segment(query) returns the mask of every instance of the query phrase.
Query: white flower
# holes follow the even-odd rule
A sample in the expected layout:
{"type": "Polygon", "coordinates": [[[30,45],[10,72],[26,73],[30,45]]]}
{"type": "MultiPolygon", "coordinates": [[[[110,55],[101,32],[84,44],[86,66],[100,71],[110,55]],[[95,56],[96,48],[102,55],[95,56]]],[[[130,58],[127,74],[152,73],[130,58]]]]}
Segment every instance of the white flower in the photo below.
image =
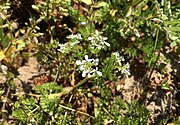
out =
{"type": "Polygon", "coordinates": [[[98,67],[92,68],[92,66],[97,66],[99,61],[99,59],[89,59],[87,54],[86,56],[85,54],[85,60],[79,61],[81,60],[76,60],[76,65],[77,65],[81,66],[79,68],[80,71],[82,71],[82,77],[84,77],[88,76],[90,79],[90,77],[94,77],[95,75],[102,76],[102,74],[99,70],[98,72],[98,67]]]}
{"type": "Polygon", "coordinates": [[[120,70],[122,75],[123,74],[124,74],[128,77],[130,74],[130,69],[129,71],[130,66],[128,62],[127,64],[123,66],[122,63],[122,62],[126,61],[125,60],[123,56],[119,56],[121,55],[117,52],[113,52],[115,53],[112,53],[115,57],[118,63],[121,70],[120,70]],[[122,68],[121,69],[121,67],[122,67],[122,68]]]}
{"type": "Polygon", "coordinates": [[[80,60],[76,60],[76,65],[82,65],[83,64],[80,60]]]}
{"type": "Polygon", "coordinates": [[[88,23],[88,21],[84,22],[81,22],[81,25],[87,25],[88,23]]]}
{"type": "Polygon", "coordinates": [[[93,61],[95,66],[97,66],[99,62],[99,59],[98,58],[93,61]]]}
{"type": "Polygon", "coordinates": [[[110,45],[110,44],[104,41],[104,44],[109,47],[110,45]]]}
{"type": "MultiPolygon", "coordinates": [[[[68,53],[70,50],[72,48],[79,43],[81,42],[77,40],[74,41],[68,42],[64,44],[61,44],[57,45],[61,48],[60,49],[56,49],[59,51],[63,53],[68,53]]],[[[78,39],[82,38],[80,37],[82,36],[78,36],[79,38],[78,39]]],[[[76,38],[73,36],[72,36],[72,37],[76,38]]]]}
{"type": "Polygon", "coordinates": [[[95,30],[95,33],[98,37],[99,33],[98,30],[95,30]]]}
{"type": "Polygon", "coordinates": [[[124,74],[128,77],[130,74],[131,76],[130,69],[129,71],[130,66],[128,62],[125,66],[124,65],[121,71],[122,74],[124,74]]]}
{"type": "Polygon", "coordinates": [[[59,51],[63,53],[65,53],[66,47],[67,47],[67,43],[63,44],[61,44],[57,45],[61,48],[60,49],[56,49],[59,51]]]}
{"type": "Polygon", "coordinates": [[[73,34],[66,37],[69,39],[75,39],[82,40],[81,34],[77,34],[73,35],[73,34]]]}
{"type": "Polygon", "coordinates": [[[87,71],[88,75],[89,79],[90,78],[95,76],[97,73],[98,76],[102,76],[102,74],[99,70],[98,72],[98,67],[95,68],[97,69],[92,69],[91,67],[91,69],[88,73],[87,71]]]}
{"type": "Polygon", "coordinates": [[[96,72],[98,76],[102,76],[102,73],[100,71],[96,71],[96,72]]]}
{"type": "Polygon", "coordinates": [[[92,61],[88,59],[88,55],[85,55],[85,59],[88,61],[92,61]]]}
{"type": "Polygon", "coordinates": [[[98,30],[95,30],[95,33],[92,37],[88,37],[88,41],[91,41],[90,48],[93,49],[98,48],[100,50],[105,48],[105,46],[109,46],[108,47],[111,45],[107,42],[105,41],[109,38],[105,37],[104,37],[100,35],[99,34],[98,30]]]}
{"type": "Polygon", "coordinates": [[[96,72],[98,76],[102,76],[102,74],[99,70],[98,72],[98,67],[96,67],[95,71],[94,69],[95,74],[96,72]]]}
{"type": "MultiPolygon", "coordinates": [[[[91,72],[88,68],[88,70],[84,70],[82,74],[82,77],[86,77],[86,74],[89,74],[91,72]]],[[[88,75],[88,77],[89,77],[89,76],[88,75]]]]}
{"type": "Polygon", "coordinates": [[[123,64],[121,63],[125,61],[125,60],[123,56],[119,56],[121,55],[117,52],[113,52],[115,53],[111,53],[114,55],[120,66],[123,64]]]}

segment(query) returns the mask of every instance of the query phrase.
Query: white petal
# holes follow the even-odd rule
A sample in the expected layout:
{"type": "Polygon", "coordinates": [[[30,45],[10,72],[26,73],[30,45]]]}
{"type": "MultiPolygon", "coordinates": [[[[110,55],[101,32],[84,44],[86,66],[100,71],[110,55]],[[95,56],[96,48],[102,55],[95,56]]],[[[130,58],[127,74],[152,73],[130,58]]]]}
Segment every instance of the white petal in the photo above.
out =
{"type": "Polygon", "coordinates": [[[109,38],[105,37],[104,36],[103,40],[107,40],[109,38]]]}
{"type": "Polygon", "coordinates": [[[125,60],[123,56],[121,56],[121,61],[125,61],[125,60]]]}
{"type": "Polygon", "coordinates": [[[66,37],[69,39],[74,39],[75,38],[73,34],[66,37]]]}
{"type": "Polygon", "coordinates": [[[80,68],[81,71],[85,70],[85,66],[83,65],[81,65],[80,68]]]}
{"type": "Polygon", "coordinates": [[[102,73],[99,71],[96,72],[98,76],[102,76],[102,73]]]}
{"type": "Polygon", "coordinates": [[[96,47],[100,50],[105,47],[99,45],[99,46],[96,47]]]}
{"type": "Polygon", "coordinates": [[[77,38],[79,39],[82,39],[81,34],[77,34],[77,38]]]}
{"type": "Polygon", "coordinates": [[[94,39],[93,37],[88,37],[89,42],[90,41],[94,39]]]}
{"type": "Polygon", "coordinates": [[[94,60],[94,65],[97,66],[99,62],[99,59],[98,58],[94,60]]]}
{"type": "Polygon", "coordinates": [[[88,55],[85,55],[85,59],[88,60],[88,55]]]}
{"type": "Polygon", "coordinates": [[[98,30],[95,30],[95,34],[98,35],[99,35],[99,34],[98,30]]]}
{"type": "Polygon", "coordinates": [[[83,70],[82,77],[86,77],[86,72],[84,71],[83,70]]]}
{"type": "Polygon", "coordinates": [[[84,25],[88,24],[88,21],[84,22],[81,22],[81,25],[84,25]]]}
{"type": "Polygon", "coordinates": [[[81,65],[83,63],[79,60],[76,60],[76,65],[81,65]]]}
{"type": "Polygon", "coordinates": [[[103,42],[107,45],[105,46],[110,46],[110,44],[106,42],[103,42]]]}
{"type": "Polygon", "coordinates": [[[85,64],[87,61],[86,60],[82,60],[82,64],[85,64]]]}
{"type": "Polygon", "coordinates": [[[89,72],[88,77],[89,78],[90,78],[94,76],[94,74],[90,74],[89,72]]]}

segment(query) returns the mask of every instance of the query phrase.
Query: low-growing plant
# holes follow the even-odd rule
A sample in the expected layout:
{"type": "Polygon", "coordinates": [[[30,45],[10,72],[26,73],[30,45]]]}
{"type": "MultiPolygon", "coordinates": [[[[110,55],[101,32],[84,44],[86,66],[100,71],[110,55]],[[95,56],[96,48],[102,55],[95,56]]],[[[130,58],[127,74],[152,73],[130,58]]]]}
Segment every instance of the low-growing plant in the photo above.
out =
{"type": "Polygon", "coordinates": [[[121,97],[116,96],[118,97],[114,98],[112,102],[110,102],[110,104],[106,102],[101,102],[101,100],[97,99],[96,106],[97,104],[97,108],[96,117],[94,123],[95,125],[104,124],[114,124],[119,125],[117,124],[126,125],[141,125],[146,124],[149,117],[149,113],[147,109],[144,107],[138,104],[135,100],[130,103],[124,102],[121,98],[121,97]],[[111,106],[108,106],[109,105],[111,106]]]}
{"type": "MultiPolygon", "coordinates": [[[[56,83],[47,83],[40,86],[36,86],[36,89],[35,89],[38,94],[30,94],[28,99],[25,95],[25,97],[19,97],[19,101],[16,102],[13,107],[13,111],[12,115],[19,120],[20,123],[25,124],[74,124],[76,119],[78,116],[78,114],[91,118],[92,120],[89,119],[86,123],[97,124],[97,125],[102,124],[122,124],[126,125],[137,124],[137,125],[146,123],[149,116],[149,112],[144,107],[139,104],[135,100],[130,103],[124,102],[120,96],[118,96],[114,98],[112,98],[112,96],[111,89],[108,93],[108,88],[101,89],[101,93],[102,95],[96,98],[94,104],[94,116],[87,114],[76,109],[74,109],[73,105],[68,104],[68,102],[65,102],[58,98],[57,93],[61,93],[63,89],[60,85],[58,87],[56,83]],[[109,92],[109,96],[107,95],[109,92]]],[[[80,122],[85,123],[85,120],[80,122]]]]}
{"type": "MultiPolygon", "coordinates": [[[[142,125],[147,124],[149,113],[145,106],[136,100],[129,102],[123,101],[121,94],[113,94],[112,91],[116,91],[111,88],[112,83],[132,75],[130,68],[135,66],[130,63],[137,58],[144,62],[145,67],[153,70],[156,65],[159,58],[159,54],[166,46],[175,47],[179,46],[179,8],[169,1],[162,0],[161,2],[148,0],[135,0],[131,1],[125,0],[97,1],[93,0],[49,0],[45,1],[38,1],[29,7],[32,9],[28,11],[28,22],[25,23],[9,19],[10,15],[7,11],[10,7],[11,2],[4,3],[0,10],[0,62],[2,73],[7,79],[6,85],[12,87],[13,79],[17,77],[17,70],[22,64],[16,65],[21,61],[17,59],[25,60],[32,55],[37,57],[38,61],[49,75],[52,78],[50,82],[37,85],[28,93],[11,93],[12,99],[15,99],[11,106],[12,116],[17,120],[16,124],[93,124],[97,125],[102,124],[142,125]],[[18,27],[18,23],[24,23],[23,27],[18,27]]],[[[10,104],[10,100],[7,101],[6,98],[10,98],[10,90],[6,89],[1,89],[2,101],[4,101],[2,108],[4,112],[10,112],[5,110],[5,105],[10,104]]],[[[161,84],[162,89],[169,89],[165,82],[161,84]]],[[[22,1],[19,0],[20,5],[16,7],[22,8],[22,1]]],[[[7,117],[3,117],[4,122],[7,117]]]]}

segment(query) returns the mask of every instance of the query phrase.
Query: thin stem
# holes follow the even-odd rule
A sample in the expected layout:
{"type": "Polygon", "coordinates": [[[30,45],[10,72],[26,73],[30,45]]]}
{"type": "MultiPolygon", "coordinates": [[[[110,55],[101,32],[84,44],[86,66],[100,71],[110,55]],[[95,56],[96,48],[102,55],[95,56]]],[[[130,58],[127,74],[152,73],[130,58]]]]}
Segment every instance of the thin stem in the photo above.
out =
{"type": "Polygon", "coordinates": [[[67,110],[73,111],[84,115],[88,116],[92,118],[94,118],[94,117],[86,113],[79,111],[76,110],[65,106],[63,105],[58,105],[61,107],[67,110]]]}
{"type": "Polygon", "coordinates": [[[156,49],[159,36],[159,29],[157,29],[156,36],[156,37],[154,48],[154,52],[155,50],[156,49]]]}
{"type": "Polygon", "coordinates": [[[74,88],[75,89],[82,85],[83,84],[89,79],[87,75],[83,80],[77,83],[74,88]]]}
{"type": "MultiPolygon", "coordinates": [[[[155,62],[149,75],[149,79],[150,79],[153,72],[155,68],[155,64],[156,64],[160,55],[160,51],[158,51],[158,54],[156,58],[155,62]]],[[[157,29],[156,36],[155,44],[154,45],[154,49],[153,47],[154,51],[154,53],[156,49],[159,36],[159,29],[157,29]]],[[[149,63],[149,67],[150,66],[153,58],[152,57],[149,63]]]]}
{"type": "MultiPolygon", "coordinates": [[[[159,35],[159,29],[157,29],[156,36],[156,38],[153,50],[155,51],[152,53],[153,54],[155,52],[157,46],[159,35]]],[[[151,66],[151,63],[153,58],[151,58],[148,65],[151,66]]]]}
{"type": "MultiPolygon", "coordinates": [[[[90,78],[86,77],[81,81],[79,82],[73,87],[67,87],[63,88],[63,91],[59,93],[51,94],[48,95],[49,98],[56,97],[60,97],[64,95],[66,95],[78,88],[80,86],[84,84],[84,83],[90,78]]],[[[34,94],[20,93],[14,93],[16,94],[12,94],[12,96],[21,96],[25,95],[37,97],[38,98],[42,96],[43,95],[38,94],[34,94]]]]}

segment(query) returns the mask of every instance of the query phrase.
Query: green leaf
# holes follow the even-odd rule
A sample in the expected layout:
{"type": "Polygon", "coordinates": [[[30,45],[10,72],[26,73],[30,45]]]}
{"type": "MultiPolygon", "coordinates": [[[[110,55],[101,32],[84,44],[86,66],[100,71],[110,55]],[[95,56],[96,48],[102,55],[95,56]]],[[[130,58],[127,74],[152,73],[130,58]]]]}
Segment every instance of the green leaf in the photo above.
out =
{"type": "Polygon", "coordinates": [[[132,2],[132,6],[134,6],[144,1],[142,0],[133,0],[132,2]]]}
{"type": "Polygon", "coordinates": [[[127,13],[126,12],[126,17],[129,17],[132,13],[132,6],[130,6],[127,13]]]}
{"type": "Polygon", "coordinates": [[[172,47],[177,46],[177,42],[175,41],[171,43],[170,46],[172,47]]]}
{"type": "Polygon", "coordinates": [[[161,0],[161,6],[164,6],[165,4],[165,0],[161,0]]]}
{"type": "Polygon", "coordinates": [[[9,79],[14,78],[14,74],[10,72],[8,72],[8,77],[9,79]]]}
{"type": "Polygon", "coordinates": [[[23,49],[26,45],[24,42],[19,44],[18,43],[17,50],[18,51],[19,51],[23,49]]]}
{"type": "Polygon", "coordinates": [[[90,5],[92,4],[92,0],[79,0],[88,5],[90,5]]]}
{"type": "Polygon", "coordinates": [[[169,34],[169,38],[174,41],[178,39],[178,36],[171,34],[169,34]]]}
{"type": "Polygon", "coordinates": [[[180,32],[180,27],[169,27],[165,29],[176,32],[180,32]]]}
{"type": "Polygon", "coordinates": [[[165,24],[167,25],[180,24],[180,20],[174,20],[170,21],[166,21],[165,24]]]}
{"type": "Polygon", "coordinates": [[[162,84],[161,87],[163,90],[170,90],[170,85],[168,84],[162,84]]]}
{"type": "Polygon", "coordinates": [[[102,7],[106,6],[108,4],[105,2],[101,2],[97,4],[97,6],[102,7]]]}
{"type": "Polygon", "coordinates": [[[141,12],[141,8],[136,11],[134,13],[135,16],[140,16],[141,12]]]}
{"type": "Polygon", "coordinates": [[[111,16],[115,16],[116,12],[118,12],[118,10],[112,9],[111,11],[110,9],[110,14],[111,16]]]}
{"type": "Polygon", "coordinates": [[[89,98],[93,97],[93,94],[91,93],[87,93],[87,95],[89,98]]]}
{"type": "Polygon", "coordinates": [[[98,8],[106,6],[108,4],[105,2],[101,2],[99,3],[95,6],[92,7],[97,8],[98,8]]]}

